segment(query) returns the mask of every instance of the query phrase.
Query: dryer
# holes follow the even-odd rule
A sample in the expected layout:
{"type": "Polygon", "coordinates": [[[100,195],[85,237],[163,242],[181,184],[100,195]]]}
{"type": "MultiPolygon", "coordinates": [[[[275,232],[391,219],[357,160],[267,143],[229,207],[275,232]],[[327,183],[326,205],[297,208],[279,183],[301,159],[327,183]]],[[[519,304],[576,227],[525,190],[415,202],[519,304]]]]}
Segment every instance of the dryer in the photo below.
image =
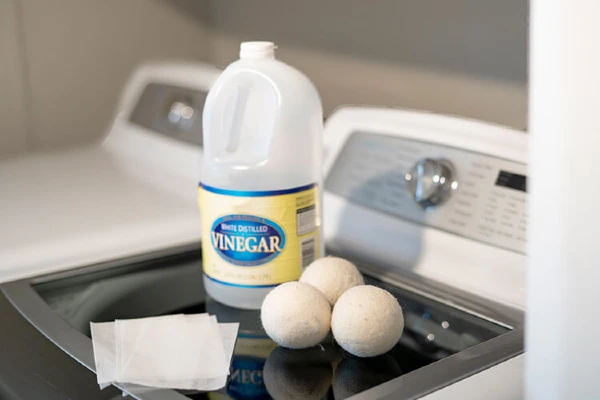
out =
{"type": "Polygon", "coordinates": [[[207,92],[221,70],[208,64],[152,63],[143,65],[134,72],[123,91],[113,123],[103,141],[68,150],[33,154],[0,162],[0,183],[2,187],[0,198],[0,282],[62,270],[198,241],[201,237],[196,194],[201,153],[202,111],[207,92]]]}

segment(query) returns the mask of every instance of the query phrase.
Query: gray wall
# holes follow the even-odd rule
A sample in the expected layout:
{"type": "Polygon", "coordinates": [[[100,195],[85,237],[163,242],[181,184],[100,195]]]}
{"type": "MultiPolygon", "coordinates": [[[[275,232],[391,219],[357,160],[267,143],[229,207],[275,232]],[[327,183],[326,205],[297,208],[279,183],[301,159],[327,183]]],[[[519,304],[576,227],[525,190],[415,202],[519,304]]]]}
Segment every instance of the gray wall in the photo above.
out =
{"type": "MultiPolygon", "coordinates": [[[[0,68],[7,71],[5,83],[0,78],[0,93],[8,92],[25,98],[21,104],[11,99],[11,113],[0,113],[0,156],[15,155],[28,150],[42,150],[66,146],[73,146],[99,139],[109,126],[121,89],[135,66],[146,60],[171,59],[205,60],[208,52],[208,35],[205,23],[194,15],[186,15],[158,0],[54,0],[50,1],[28,0],[4,0],[0,6],[0,14],[16,27],[9,32],[4,28],[0,45],[0,60],[12,59],[19,69],[10,69],[0,62],[0,68]]],[[[206,4],[198,0],[199,13],[206,4]]]]}
{"type": "Polygon", "coordinates": [[[512,82],[525,83],[527,76],[527,36],[528,2],[524,0],[324,0],[285,1],[277,0],[212,0],[209,21],[214,30],[230,34],[275,40],[282,45],[291,45],[336,54],[356,57],[390,63],[399,63],[490,79],[512,82]]]}
{"type": "Polygon", "coordinates": [[[23,58],[23,47],[18,39],[21,27],[19,23],[18,13],[19,11],[16,0],[5,0],[0,2],[0,156],[18,153],[27,147],[25,104],[24,67],[22,62],[23,58]]]}
{"type": "Polygon", "coordinates": [[[131,71],[143,61],[168,59],[208,61],[223,66],[236,59],[240,40],[272,39],[279,45],[278,56],[308,74],[319,88],[327,114],[341,104],[368,104],[415,108],[476,118],[520,128],[525,127],[527,111],[527,32],[528,4],[526,0],[302,0],[126,0],[6,0],[0,3],[0,93],[10,93],[0,96],[0,158],[28,151],[76,145],[100,139],[111,121],[119,94],[131,71]]]}
{"type": "Polygon", "coordinates": [[[322,96],[326,114],[342,104],[367,104],[422,109],[484,120],[522,129],[526,126],[527,110],[527,36],[528,4],[527,0],[327,0],[282,1],[272,0],[237,1],[233,0],[215,0],[210,2],[208,21],[212,31],[210,58],[214,63],[225,65],[236,58],[239,40],[274,40],[279,46],[278,56],[306,73],[315,82],[322,96]]]}

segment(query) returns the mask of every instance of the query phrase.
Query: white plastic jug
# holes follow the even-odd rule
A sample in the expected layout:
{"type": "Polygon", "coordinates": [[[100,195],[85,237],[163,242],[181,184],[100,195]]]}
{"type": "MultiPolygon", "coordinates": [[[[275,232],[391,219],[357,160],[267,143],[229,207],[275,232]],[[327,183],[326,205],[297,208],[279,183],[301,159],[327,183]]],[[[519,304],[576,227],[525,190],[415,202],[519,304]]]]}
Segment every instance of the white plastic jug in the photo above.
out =
{"type": "Polygon", "coordinates": [[[321,206],[322,108],[318,92],[305,75],[274,57],[275,45],[270,42],[245,42],[241,44],[240,59],[228,66],[214,84],[207,97],[203,117],[204,153],[199,190],[199,200],[202,222],[204,284],[209,295],[221,303],[240,308],[259,309],[266,294],[277,284],[298,279],[304,267],[322,254],[320,211],[321,206]]]}

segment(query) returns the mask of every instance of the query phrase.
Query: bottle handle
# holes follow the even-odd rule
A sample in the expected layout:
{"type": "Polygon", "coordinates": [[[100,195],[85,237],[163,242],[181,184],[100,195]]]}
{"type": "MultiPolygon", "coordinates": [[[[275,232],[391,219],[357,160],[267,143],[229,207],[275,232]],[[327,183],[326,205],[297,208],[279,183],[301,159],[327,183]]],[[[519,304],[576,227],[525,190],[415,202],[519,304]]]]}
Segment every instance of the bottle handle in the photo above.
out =
{"type": "Polygon", "coordinates": [[[233,92],[227,99],[225,109],[225,118],[220,119],[223,125],[223,129],[225,142],[225,151],[229,153],[234,153],[239,147],[242,134],[242,125],[248,99],[249,93],[248,87],[241,85],[236,85],[233,92]],[[226,118],[227,113],[231,115],[231,118],[226,118]]]}
{"type": "Polygon", "coordinates": [[[208,122],[204,128],[209,130],[210,134],[205,136],[205,158],[224,160],[234,160],[238,163],[251,164],[260,162],[268,158],[271,142],[275,132],[275,128],[279,107],[279,97],[278,92],[271,80],[259,73],[248,71],[241,71],[232,75],[218,88],[208,114],[204,117],[208,122]]]}

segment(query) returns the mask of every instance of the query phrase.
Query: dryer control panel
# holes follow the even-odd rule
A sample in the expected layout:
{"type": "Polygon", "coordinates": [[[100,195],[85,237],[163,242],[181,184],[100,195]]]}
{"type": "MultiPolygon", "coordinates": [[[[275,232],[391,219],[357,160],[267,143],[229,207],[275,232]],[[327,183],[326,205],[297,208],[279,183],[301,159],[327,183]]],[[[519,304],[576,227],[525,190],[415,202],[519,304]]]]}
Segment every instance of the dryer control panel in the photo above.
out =
{"type": "Polygon", "coordinates": [[[491,245],[525,254],[526,244],[527,208],[526,165],[503,159],[447,146],[394,136],[358,131],[350,135],[330,170],[325,184],[327,190],[350,201],[381,212],[419,224],[432,227],[491,245]]]}
{"type": "Polygon", "coordinates": [[[203,134],[202,129],[202,114],[208,90],[198,90],[187,87],[156,83],[149,83],[144,89],[131,113],[129,121],[159,134],[197,146],[202,147],[203,134]]]}

